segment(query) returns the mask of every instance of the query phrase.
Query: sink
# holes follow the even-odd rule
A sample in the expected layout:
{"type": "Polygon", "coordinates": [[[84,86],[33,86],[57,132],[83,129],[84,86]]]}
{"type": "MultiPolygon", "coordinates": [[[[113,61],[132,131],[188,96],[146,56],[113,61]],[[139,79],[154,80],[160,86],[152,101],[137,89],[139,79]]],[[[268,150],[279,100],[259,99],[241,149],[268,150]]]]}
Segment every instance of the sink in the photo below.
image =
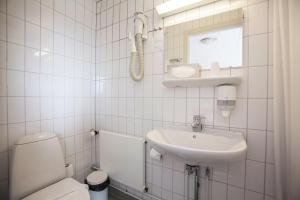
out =
{"type": "Polygon", "coordinates": [[[214,129],[208,129],[201,132],[194,132],[186,130],[171,129],[165,128],[155,129],[147,133],[146,138],[147,140],[154,148],[162,153],[169,153],[182,158],[188,161],[197,162],[204,164],[213,164],[237,161],[244,159],[246,154],[247,146],[246,142],[242,133],[236,132],[232,132],[214,129]]]}

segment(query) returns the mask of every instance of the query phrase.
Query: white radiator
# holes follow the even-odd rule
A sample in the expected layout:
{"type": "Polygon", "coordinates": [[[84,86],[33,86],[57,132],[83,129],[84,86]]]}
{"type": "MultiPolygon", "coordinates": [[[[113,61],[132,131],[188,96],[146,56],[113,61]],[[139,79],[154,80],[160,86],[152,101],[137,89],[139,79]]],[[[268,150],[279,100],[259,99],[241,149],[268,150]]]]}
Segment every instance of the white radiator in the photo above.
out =
{"type": "Polygon", "coordinates": [[[125,185],[140,191],[144,191],[145,185],[145,141],[144,139],[115,133],[107,131],[101,130],[100,133],[100,168],[108,173],[109,177],[114,180],[119,182],[125,185]]]}

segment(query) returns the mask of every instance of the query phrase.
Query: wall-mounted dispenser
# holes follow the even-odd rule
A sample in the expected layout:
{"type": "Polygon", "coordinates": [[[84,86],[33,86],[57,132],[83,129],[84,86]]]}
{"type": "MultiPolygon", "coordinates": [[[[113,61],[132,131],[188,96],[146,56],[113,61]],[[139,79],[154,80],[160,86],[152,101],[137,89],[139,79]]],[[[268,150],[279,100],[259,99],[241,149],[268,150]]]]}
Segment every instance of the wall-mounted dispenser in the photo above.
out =
{"type": "Polygon", "coordinates": [[[231,112],[234,108],[236,100],[236,87],[232,85],[222,85],[217,87],[217,105],[222,114],[223,117],[229,117],[231,113],[231,112]]]}
{"type": "Polygon", "coordinates": [[[135,32],[133,36],[130,32],[129,37],[130,42],[131,40],[131,51],[130,70],[130,74],[133,80],[138,81],[142,79],[144,75],[144,59],[143,40],[147,39],[148,30],[147,25],[147,16],[142,12],[136,12],[134,15],[134,30],[135,32]],[[136,67],[137,61],[137,57],[139,58],[138,63],[139,61],[139,67],[140,68],[136,67]]]}

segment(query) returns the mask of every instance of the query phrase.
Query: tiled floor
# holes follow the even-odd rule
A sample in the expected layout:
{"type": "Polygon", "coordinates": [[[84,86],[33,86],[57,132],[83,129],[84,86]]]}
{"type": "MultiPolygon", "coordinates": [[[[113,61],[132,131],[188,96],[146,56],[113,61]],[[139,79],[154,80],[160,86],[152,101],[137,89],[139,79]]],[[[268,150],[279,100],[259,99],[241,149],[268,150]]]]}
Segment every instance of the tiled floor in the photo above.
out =
{"type": "Polygon", "coordinates": [[[108,200],[137,200],[137,199],[125,194],[118,190],[110,187],[109,190],[109,195],[108,200]]]}

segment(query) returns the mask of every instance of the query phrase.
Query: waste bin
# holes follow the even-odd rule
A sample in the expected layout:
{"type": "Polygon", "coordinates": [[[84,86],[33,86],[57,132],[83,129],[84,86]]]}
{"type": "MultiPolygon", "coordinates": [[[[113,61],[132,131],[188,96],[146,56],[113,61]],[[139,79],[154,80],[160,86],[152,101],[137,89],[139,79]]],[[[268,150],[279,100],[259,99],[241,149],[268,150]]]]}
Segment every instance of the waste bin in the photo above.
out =
{"type": "Polygon", "coordinates": [[[100,170],[96,171],[95,171],[88,175],[85,181],[89,188],[89,191],[91,200],[108,200],[108,188],[110,181],[108,176],[107,173],[104,172],[100,170]]]}

